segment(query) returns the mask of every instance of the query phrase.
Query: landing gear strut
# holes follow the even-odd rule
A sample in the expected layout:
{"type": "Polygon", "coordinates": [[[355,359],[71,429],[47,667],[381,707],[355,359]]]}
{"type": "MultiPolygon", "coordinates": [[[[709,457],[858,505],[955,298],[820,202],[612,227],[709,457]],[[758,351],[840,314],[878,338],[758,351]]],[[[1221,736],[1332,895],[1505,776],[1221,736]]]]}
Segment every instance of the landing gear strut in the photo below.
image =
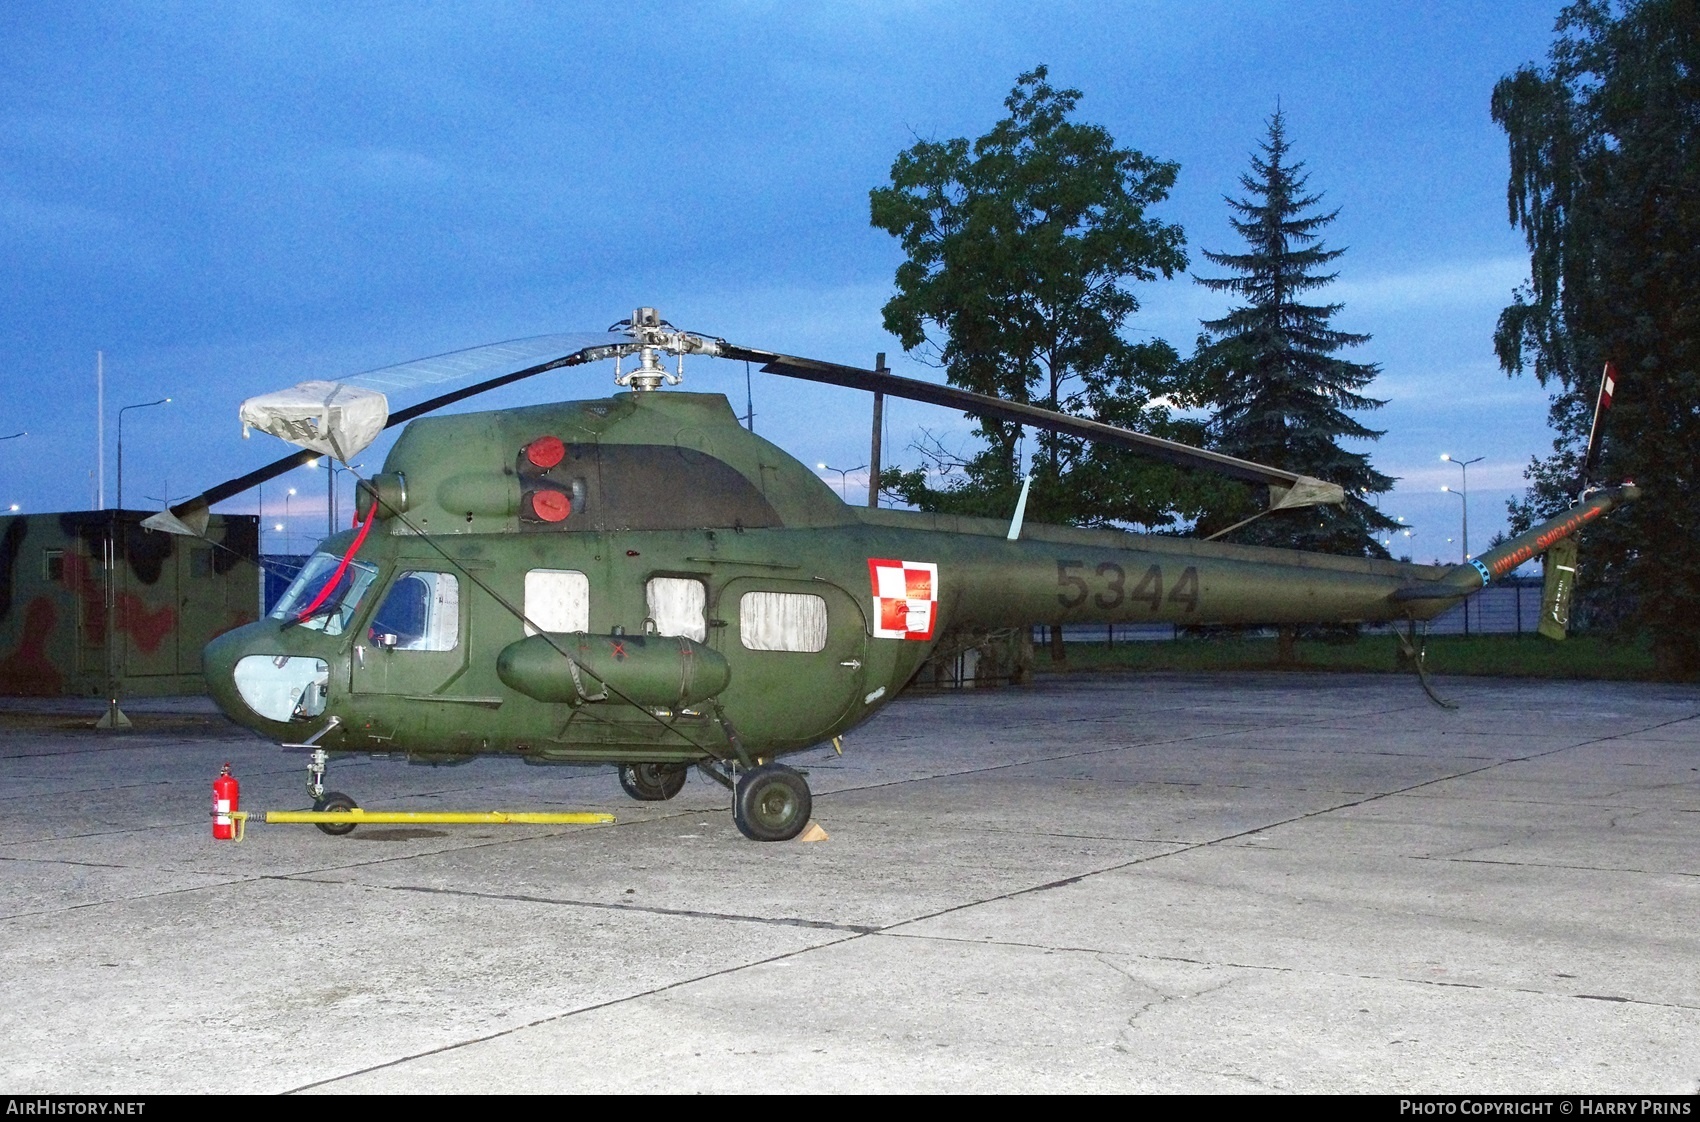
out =
{"type": "Polygon", "coordinates": [[[681,764],[640,763],[619,766],[620,782],[627,794],[638,801],[665,801],[677,795],[684,785],[687,777],[688,765],[681,764]]]}
{"type": "MultiPolygon", "coordinates": [[[[325,790],[324,778],[328,762],[328,755],[324,750],[315,748],[309,757],[307,790],[313,801],[313,811],[345,811],[357,809],[357,804],[351,797],[340,792],[325,790]]],[[[341,836],[351,833],[355,828],[355,823],[318,823],[317,828],[328,835],[341,836]]]]}
{"type": "Polygon", "coordinates": [[[806,826],[812,810],[812,797],[803,774],[782,764],[765,764],[744,772],[738,777],[734,791],[733,817],[738,829],[748,838],[759,841],[785,841],[796,837],[806,826]]]}

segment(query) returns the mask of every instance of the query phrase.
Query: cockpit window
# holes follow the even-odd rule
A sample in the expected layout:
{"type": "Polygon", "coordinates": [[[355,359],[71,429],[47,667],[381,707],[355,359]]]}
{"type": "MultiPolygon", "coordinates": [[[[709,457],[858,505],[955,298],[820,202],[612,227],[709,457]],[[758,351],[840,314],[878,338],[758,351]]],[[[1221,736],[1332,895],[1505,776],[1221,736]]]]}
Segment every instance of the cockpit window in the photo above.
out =
{"type": "MultiPolygon", "coordinates": [[[[376,567],[362,562],[351,561],[336,584],[315,610],[310,618],[299,620],[300,626],[323,631],[328,635],[341,635],[358,608],[362,598],[376,576],[376,567]]],[[[314,604],[341,564],[341,557],[321,552],[312,556],[269,614],[269,618],[296,622],[302,611],[314,604]]]]}
{"type": "Polygon", "coordinates": [[[450,651],[457,647],[460,620],[458,579],[450,574],[425,571],[410,571],[401,574],[391,586],[372,620],[371,635],[374,641],[394,650],[419,651],[450,651]]]}

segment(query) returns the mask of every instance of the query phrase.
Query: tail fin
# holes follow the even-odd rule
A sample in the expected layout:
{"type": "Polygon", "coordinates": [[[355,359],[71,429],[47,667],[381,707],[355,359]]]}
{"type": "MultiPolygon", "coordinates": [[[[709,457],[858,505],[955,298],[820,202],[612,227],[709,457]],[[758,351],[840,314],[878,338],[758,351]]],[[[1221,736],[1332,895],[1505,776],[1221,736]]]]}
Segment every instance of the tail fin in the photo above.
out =
{"type": "Polygon", "coordinates": [[[1555,543],[1544,556],[1545,572],[1541,605],[1541,616],[1537,630],[1540,635],[1555,640],[1563,640],[1567,635],[1577,568],[1578,542],[1573,536],[1555,543]]]}

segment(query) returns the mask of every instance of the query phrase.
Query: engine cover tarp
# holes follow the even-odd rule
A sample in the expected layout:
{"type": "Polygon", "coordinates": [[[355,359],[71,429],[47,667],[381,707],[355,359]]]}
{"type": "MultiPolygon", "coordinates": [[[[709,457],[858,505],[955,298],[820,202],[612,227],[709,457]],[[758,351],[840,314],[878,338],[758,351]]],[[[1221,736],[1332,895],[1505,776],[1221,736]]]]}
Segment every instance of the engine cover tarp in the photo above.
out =
{"type": "Polygon", "coordinates": [[[299,446],[345,461],[364,450],[384,428],[389,416],[387,397],[379,392],[326,381],[308,381],[280,391],[245,399],[239,410],[244,429],[255,428],[299,446]]]}

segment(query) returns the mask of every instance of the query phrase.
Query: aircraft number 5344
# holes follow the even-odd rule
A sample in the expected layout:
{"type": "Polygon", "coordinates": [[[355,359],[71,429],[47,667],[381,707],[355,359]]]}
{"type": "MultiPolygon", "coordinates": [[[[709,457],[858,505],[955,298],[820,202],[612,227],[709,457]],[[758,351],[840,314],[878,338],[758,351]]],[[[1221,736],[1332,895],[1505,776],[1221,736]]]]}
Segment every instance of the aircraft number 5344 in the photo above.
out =
{"type": "MultiPolygon", "coordinates": [[[[1132,586],[1128,588],[1128,575],[1122,566],[1113,562],[1101,562],[1088,571],[1095,574],[1095,579],[1077,570],[1088,570],[1087,561],[1058,559],[1057,564],[1058,600],[1063,609],[1084,605],[1090,596],[1100,609],[1113,609],[1125,603],[1145,605],[1152,612],[1158,611],[1164,599],[1165,582],[1162,567],[1151,564],[1132,586]]],[[[1187,612],[1197,611],[1199,598],[1199,581],[1196,567],[1188,566],[1168,589],[1167,600],[1187,612]]]]}

